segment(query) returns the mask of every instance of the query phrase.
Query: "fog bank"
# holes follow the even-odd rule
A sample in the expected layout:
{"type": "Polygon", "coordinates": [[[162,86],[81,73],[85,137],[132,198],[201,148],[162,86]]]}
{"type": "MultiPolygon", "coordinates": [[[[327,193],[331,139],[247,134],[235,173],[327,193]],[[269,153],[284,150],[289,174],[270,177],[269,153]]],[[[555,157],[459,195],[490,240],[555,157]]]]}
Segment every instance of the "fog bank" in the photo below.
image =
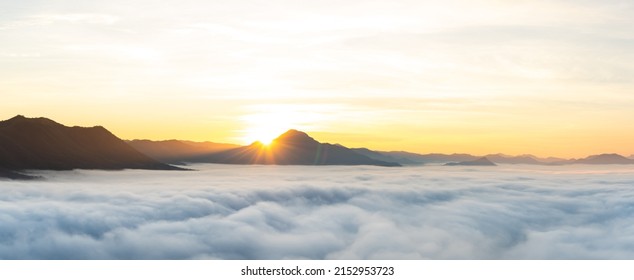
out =
{"type": "Polygon", "coordinates": [[[468,168],[435,166],[393,168],[371,167],[341,167],[196,165],[198,172],[154,171],[91,171],[39,172],[46,180],[25,182],[0,180],[0,259],[352,259],[634,259],[634,168],[626,166],[509,166],[468,168]]]}

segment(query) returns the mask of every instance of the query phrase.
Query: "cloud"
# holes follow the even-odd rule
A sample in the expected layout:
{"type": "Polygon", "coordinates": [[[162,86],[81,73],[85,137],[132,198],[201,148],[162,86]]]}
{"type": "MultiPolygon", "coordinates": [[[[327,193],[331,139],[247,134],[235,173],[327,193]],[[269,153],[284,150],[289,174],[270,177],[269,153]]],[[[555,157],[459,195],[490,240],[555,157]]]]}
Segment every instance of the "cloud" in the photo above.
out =
{"type": "Polygon", "coordinates": [[[46,26],[59,23],[82,24],[105,25],[111,25],[119,21],[119,17],[113,15],[105,14],[77,13],[66,13],[64,14],[42,14],[29,16],[21,19],[16,20],[0,25],[0,30],[21,28],[39,26],[46,26]]]}
{"type": "Polygon", "coordinates": [[[200,165],[198,172],[130,171],[113,172],[97,171],[45,172],[46,180],[37,182],[0,181],[0,259],[352,259],[634,259],[634,210],[632,206],[634,170],[598,167],[547,167],[501,166],[497,168],[408,167],[402,168],[348,167],[245,166],[200,165]]]}

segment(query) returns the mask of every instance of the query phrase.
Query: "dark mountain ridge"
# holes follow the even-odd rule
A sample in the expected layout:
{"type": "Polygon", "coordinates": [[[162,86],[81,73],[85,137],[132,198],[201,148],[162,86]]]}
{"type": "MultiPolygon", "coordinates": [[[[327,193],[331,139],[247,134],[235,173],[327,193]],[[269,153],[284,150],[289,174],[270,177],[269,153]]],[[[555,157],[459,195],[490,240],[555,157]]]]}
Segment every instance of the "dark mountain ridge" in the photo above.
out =
{"type": "Polygon", "coordinates": [[[38,169],[57,170],[84,169],[105,169],[109,170],[130,169],[176,170],[180,168],[164,164],[148,157],[133,148],[101,126],[89,127],[68,127],[46,118],[29,118],[19,115],[6,121],[0,121],[0,168],[13,171],[18,170],[38,169]]]}
{"type": "Polygon", "coordinates": [[[24,179],[33,177],[22,174],[20,170],[37,169],[65,170],[72,169],[153,169],[170,170],[179,168],[162,163],[202,162],[236,164],[318,165],[367,165],[390,166],[426,164],[471,165],[520,164],[559,165],[572,164],[634,164],[634,160],[617,154],[606,154],[594,155],[579,159],[541,158],[530,155],[511,156],[502,154],[491,154],[481,157],[468,154],[419,154],[401,151],[376,151],[365,148],[350,149],[340,144],[321,143],[301,131],[291,130],[279,136],[269,145],[264,145],[258,142],[245,146],[207,142],[196,142],[177,140],[157,141],[141,140],[123,141],[101,126],[89,127],[68,127],[46,118],[28,118],[19,115],[6,121],[0,121],[0,177],[24,179]]]}

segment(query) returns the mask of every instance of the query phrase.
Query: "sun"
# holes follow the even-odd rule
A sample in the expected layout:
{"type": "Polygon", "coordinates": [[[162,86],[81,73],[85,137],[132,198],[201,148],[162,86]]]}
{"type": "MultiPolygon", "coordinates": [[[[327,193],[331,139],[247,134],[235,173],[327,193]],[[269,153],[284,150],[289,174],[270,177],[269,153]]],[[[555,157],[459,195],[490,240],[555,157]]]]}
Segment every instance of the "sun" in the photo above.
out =
{"type": "Polygon", "coordinates": [[[249,107],[250,112],[248,112],[240,118],[243,125],[243,129],[239,131],[240,135],[239,137],[246,146],[257,141],[267,146],[273,143],[273,140],[290,129],[307,130],[314,130],[317,124],[323,121],[325,118],[323,111],[327,109],[317,105],[287,104],[262,104],[249,107]]]}
{"type": "Polygon", "coordinates": [[[294,128],[293,118],[289,118],[286,114],[276,113],[270,114],[260,114],[250,115],[246,123],[246,128],[242,132],[242,140],[244,144],[250,144],[257,141],[267,146],[271,144],[275,138],[292,128],[294,128]]]}
{"type": "Polygon", "coordinates": [[[284,130],[280,131],[280,129],[269,128],[265,127],[253,127],[255,128],[250,128],[246,130],[243,138],[245,143],[252,143],[257,141],[267,146],[271,144],[275,138],[277,138],[280,134],[284,132],[284,130]]]}

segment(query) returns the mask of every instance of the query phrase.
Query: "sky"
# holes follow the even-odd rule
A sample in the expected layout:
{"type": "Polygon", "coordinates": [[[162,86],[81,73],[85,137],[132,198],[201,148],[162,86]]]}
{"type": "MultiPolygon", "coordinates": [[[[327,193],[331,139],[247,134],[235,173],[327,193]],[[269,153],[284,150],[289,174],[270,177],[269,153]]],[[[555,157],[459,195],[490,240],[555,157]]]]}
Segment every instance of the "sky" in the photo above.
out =
{"type": "Polygon", "coordinates": [[[634,209],[632,205],[634,172],[631,168],[596,166],[543,166],[455,167],[435,166],[394,168],[347,166],[268,166],[196,165],[197,172],[132,170],[120,171],[40,171],[47,180],[25,181],[0,181],[0,259],[372,259],[634,259],[634,209]]]}
{"type": "Polygon", "coordinates": [[[600,153],[634,154],[634,63],[634,2],[628,0],[444,1],[399,0],[355,1],[293,1],[289,0],[219,1],[188,0],[172,1],[79,1],[0,0],[0,120],[20,114],[32,117],[44,116],[68,125],[102,125],[123,139],[182,139],[246,144],[261,138],[270,138],[291,128],[306,131],[320,141],[381,150],[405,150],[414,152],[535,154],[541,156],[579,157],[600,153]]]}

